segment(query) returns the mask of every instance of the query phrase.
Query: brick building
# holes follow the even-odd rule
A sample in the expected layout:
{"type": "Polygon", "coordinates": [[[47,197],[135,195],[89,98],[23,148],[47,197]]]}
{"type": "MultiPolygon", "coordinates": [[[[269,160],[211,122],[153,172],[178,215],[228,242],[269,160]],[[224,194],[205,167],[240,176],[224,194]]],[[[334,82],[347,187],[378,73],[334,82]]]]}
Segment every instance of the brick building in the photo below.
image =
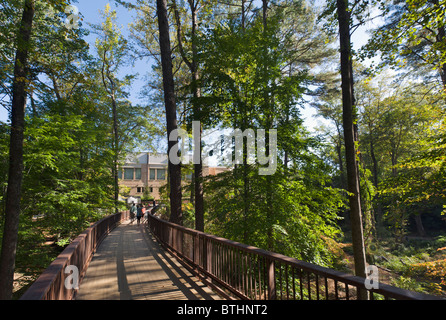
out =
{"type": "MultiPolygon", "coordinates": [[[[126,159],[125,163],[118,172],[119,182],[120,186],[124,186],[130,189],[128,195],[134,198],[141,198],[146,190],[146,189],[155,200],[160,200],[160,187],[164,186],[167,182],[168,168],[168,159],[167,154],[155,154],[146,152],[130,154],[126,159]]],[[[225,167],[210,167],[205,164],[203,166],[203,176],[214,175],[229,169],[225,167]]],[[[183,181],[191,183],[192,173],[186,174],[183,173],[183,181]]]]}

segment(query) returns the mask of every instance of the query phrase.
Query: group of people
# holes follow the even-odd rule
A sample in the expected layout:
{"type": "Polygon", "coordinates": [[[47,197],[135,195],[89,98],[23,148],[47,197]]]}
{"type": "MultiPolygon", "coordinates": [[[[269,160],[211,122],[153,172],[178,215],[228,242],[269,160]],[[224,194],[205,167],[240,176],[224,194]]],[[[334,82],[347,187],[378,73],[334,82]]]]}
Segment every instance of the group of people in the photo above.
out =
{"type": "MultiPolygon", "coordinates": [[[[137,224],[138,226],[140,223],[141,218],[145,219],[147,219],[146,214],[148,211],[149,206],[147,206],[147,208],[141,204],[135,205],[134,201],[130,209],[130,219],[131,219],[130,223],[133,223],[136,216],[137,224]]],[[[155,201],[153,205],[154,207],[155,205],[155,201]]]]}

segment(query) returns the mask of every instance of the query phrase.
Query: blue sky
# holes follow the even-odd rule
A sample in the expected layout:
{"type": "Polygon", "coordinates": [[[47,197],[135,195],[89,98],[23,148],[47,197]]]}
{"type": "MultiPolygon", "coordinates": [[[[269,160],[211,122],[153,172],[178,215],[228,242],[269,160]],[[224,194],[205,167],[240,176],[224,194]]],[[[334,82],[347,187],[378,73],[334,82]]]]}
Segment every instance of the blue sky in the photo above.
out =
{"type": "MultiPolygon", "coordinates": [[[[129,23],[133,22],[134,12],[129,12],[127,9],[120,5],[116,5],[115,1],[105,0],[78,0],[73,4],[78,7],[80,14],[83,16],[82,27],[92,30],[87,23],[98,24],[103,21],[102,19],[100,11],[104,11],[105,6],[109,3],[112,10],[116,10],[117,14],[117,23],[125,37],[129,36],[128,25],[129,23]]],[[[147,72],[151,70],[151,65],[146,61],[138,61],[135,66],[131,66],[122,68],[121,72],[123,76],[127,74],[137,74],[140,76],[134,82],[132,86],[130,100],[135,103],[142,103],[139,96],[143,83],[141,79],[147,72]]],[[[90,45],[90,50],[93,55],[95,53],[94,44],[96,37],[95,33],[90,33],[86,40],[90,45]]],[[[126,0],[129,2],[135,2],[137,1],[126,0]]]]}
{"type": "MultiPolygon", "coordinates": [[[[128,29],[127,27],[128,23],[132,22],[132,15],[126,9],[121,6],[116,6],[114,1],[106,0],[79,0],[72,3],[77,6],[81,15],[83,17],[82,26],[90,30],[87,24],[88,23],[98,24],[101,20],[100,10],[104,10],[106,4],[110,3],[111,8],[117,10],[117,23],[122,26],[123,34],[127,35],[128,29]]],[[[130,67],[124,69],[123,72],[128,73],[138,73],[142,77],[146,72],[150,70],[150,65],[139,62],[134,69],[130,67]]],[[[137,81],[132,88],[131,96],[131,100],[135,102],[139,102],[138,98],[141,87],[141,81],[137,81]]],[[[93,54],[94,51],[94,44],[96,35],[92,33],[86,39],[90,45],[90,49],[93,54]]],[[[0,107],[0,121],[6,122],[8,118],[7,112],[4,108],[0,107]]]]}

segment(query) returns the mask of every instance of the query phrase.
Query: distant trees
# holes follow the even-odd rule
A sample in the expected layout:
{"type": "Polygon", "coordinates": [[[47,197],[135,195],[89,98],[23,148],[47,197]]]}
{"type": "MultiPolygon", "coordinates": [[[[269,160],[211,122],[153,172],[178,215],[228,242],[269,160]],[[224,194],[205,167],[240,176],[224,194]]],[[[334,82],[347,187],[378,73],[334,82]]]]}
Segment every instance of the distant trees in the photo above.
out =
{"type": "MultiPolygon", "coordinates": [[[[357,159],[359,166],[361,205],[368,209],[362,214],[363,218],[370,213],[374,218],[365,220],[362,225],[379,223],[379,228],[389,227],[399,242],[408,229],[409,220],[413,221],[419,234],[425,233],[421,216],[428,212],[441,226],[440,209],[444,201],[441,191],[443,187],[441,175],[443,164],[440,155],[443,149],[444,130],[443,125],[444,112],[441,106],[444,102],[443,63],[444,46],[442,45],[444,22],[441,22],[444,3],[440,1],[398,1],[391,4],[385,1],[352,2],[350,23],[358,26],[366,19],[372,19],[370,12],[385,18],[383,25],[370,31],[371,37],[367,44],[350,58],[354,66],[355,80],[354,84],[355,100],[354,106],[357,116],[357,159]],[[357,65],[357,59],[374,58],[379,55],[381,60],[370,62],[365,66],[357,65]],[[435,177],[438,181],[433,183],[429,177],[435,177]]],[[[340,103],[339,96],[335,94],[315,102],[319,109],[319,113],[332,121],[335,127],[331,134],[336,142],[335,155],[331,160],[339,165],[339,181],[343,181],[343,170],[346,159],[340,156],[340,150],[348,145],[339,139],[341,131],[345,134],[345,126],[339,127],[340,103]]],[[[325,13],[333,11],[334,2],[330,2],[325,13]]],[[[337,92],[326,87],[326,92],[337,92]]]]}
{"type": "Polygon", "coordinates": [[[342,99],[334,84],[327,81],[319,92],[324,96],[314,102],[322,116],[330,120],[334,127],[324,131],[333,143],[329,159],[337,168],[337,185],[347,186],[350,196],[349,205],[356,274],[360,275],[365,266],[365,252],[370,253],[371,243],[375,243],[385,234],[384,229],[390,230],[397,241],[402,241],[411,221],[420,236],[426,233],[421,217],[425,214],[434,219],[439,225],[443,225],[439,213],[444,202],[441,191],[443,187],[441,175],[443,164],[440,155],[443,149],[443,124],[444,112],[440,106],[444,103],[443,58],[444,49],[442,44],[444,23],[441,21],[444,3],[440,1],[399,1],[391,3],[384,1],[340,1],[329,1],[321,18],[327,21],[328,31],[333,31],[334,25],[339,27],[341,62],[342,99]],[[367,45],[355,52],[351,48],[351,32],[366,21],[379,16],[384,18],[383,25],[370,32],[371,36],[367,45]],[[360,66],[358,59],[375,58],[360,66]],[[434,176],[439,181],[434,183],[429,179],[434,176]],[[357,175],[354,182],[352,173],[357,175]]]}
{"type": "MultiPolygon", "coordinates": [[[[372,82],[360,81],[358,85],[358,105],[360,112],[360,119],[361,159],[364,166],[370,170],[374,187],[378,192],[374,202],[376,219],[382,223],[383,219],[392,225],[395,236],[399,241],[403,237],[407,229],[407,221],[412,215],[420,235],[424,234],[421,217],[428,207],[432,209],[441,202],[438,191],[428,196],[430,188],[426,183],[430,175],[438,170],[438,161],[431,162],[429,154],[442,146],[434,142],[436,137],[442,132],[441,120],[442,116],[441,103],[434,102],[427,97],[427,88],[422,88],[413,82],[401,83],[393,82],[395,89],[389,90],[383,90],[381,86],[388,82],[372,82]],[[421,154],[426,157],[423,163],[421,154]]],[[[441,185],[441,179],[433,185],[441,185]]]]}
{"type": "MultiPolygon", "coordinates": [[[[390,170],[382,170],[391,174],[383,177],[379,189],[380,200],[377,205],[380,214],[383,207],[385,220],[392,225],[398,240],[407,232],[409,220],[414,220],[419,236],[425,234],[421,217],[426,214],[436,221],[434,229],[443,226],[439,213],[444,203],[442,178],[444,163],[440,155],[444,150],[444,94],[446,69],[445,52],[445,25],[444,18],[445,2],[436,0],[418,1],[407,1],[397,1],[392,4],[383,2],[381,8],[385,19],[383,25],[372,31],[370,39],[361,51],[361,57],[370,57],[379,52],[381,60],[377,65],[377,70],[381,70],[388,66],[399,72],[394,77],[394,93],[381,104],[385,108],[389,107],[393,110],[382,113],[381,119],[387,119],[387,123],[381,123],[381,134],[388,138],[388,143],[392,166],[390,170]]],[[[385,165],[387,161],[381,161],[385,165]]]]}

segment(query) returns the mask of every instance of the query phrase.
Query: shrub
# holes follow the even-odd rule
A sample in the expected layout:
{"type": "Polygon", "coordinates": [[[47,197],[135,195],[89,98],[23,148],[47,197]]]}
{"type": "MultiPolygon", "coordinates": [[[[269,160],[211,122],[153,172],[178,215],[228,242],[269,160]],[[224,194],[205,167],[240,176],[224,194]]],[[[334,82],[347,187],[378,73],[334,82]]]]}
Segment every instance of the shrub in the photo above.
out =
{"type": "Polygon", "coordinates": [[[411,274],[423,276],[435,280],[439,280],[441,286],[446,287],[446,259],[442,259],[444,260],[439,260],[427,262],[422,263],[412,264],[409,270],[411,274]]]}

